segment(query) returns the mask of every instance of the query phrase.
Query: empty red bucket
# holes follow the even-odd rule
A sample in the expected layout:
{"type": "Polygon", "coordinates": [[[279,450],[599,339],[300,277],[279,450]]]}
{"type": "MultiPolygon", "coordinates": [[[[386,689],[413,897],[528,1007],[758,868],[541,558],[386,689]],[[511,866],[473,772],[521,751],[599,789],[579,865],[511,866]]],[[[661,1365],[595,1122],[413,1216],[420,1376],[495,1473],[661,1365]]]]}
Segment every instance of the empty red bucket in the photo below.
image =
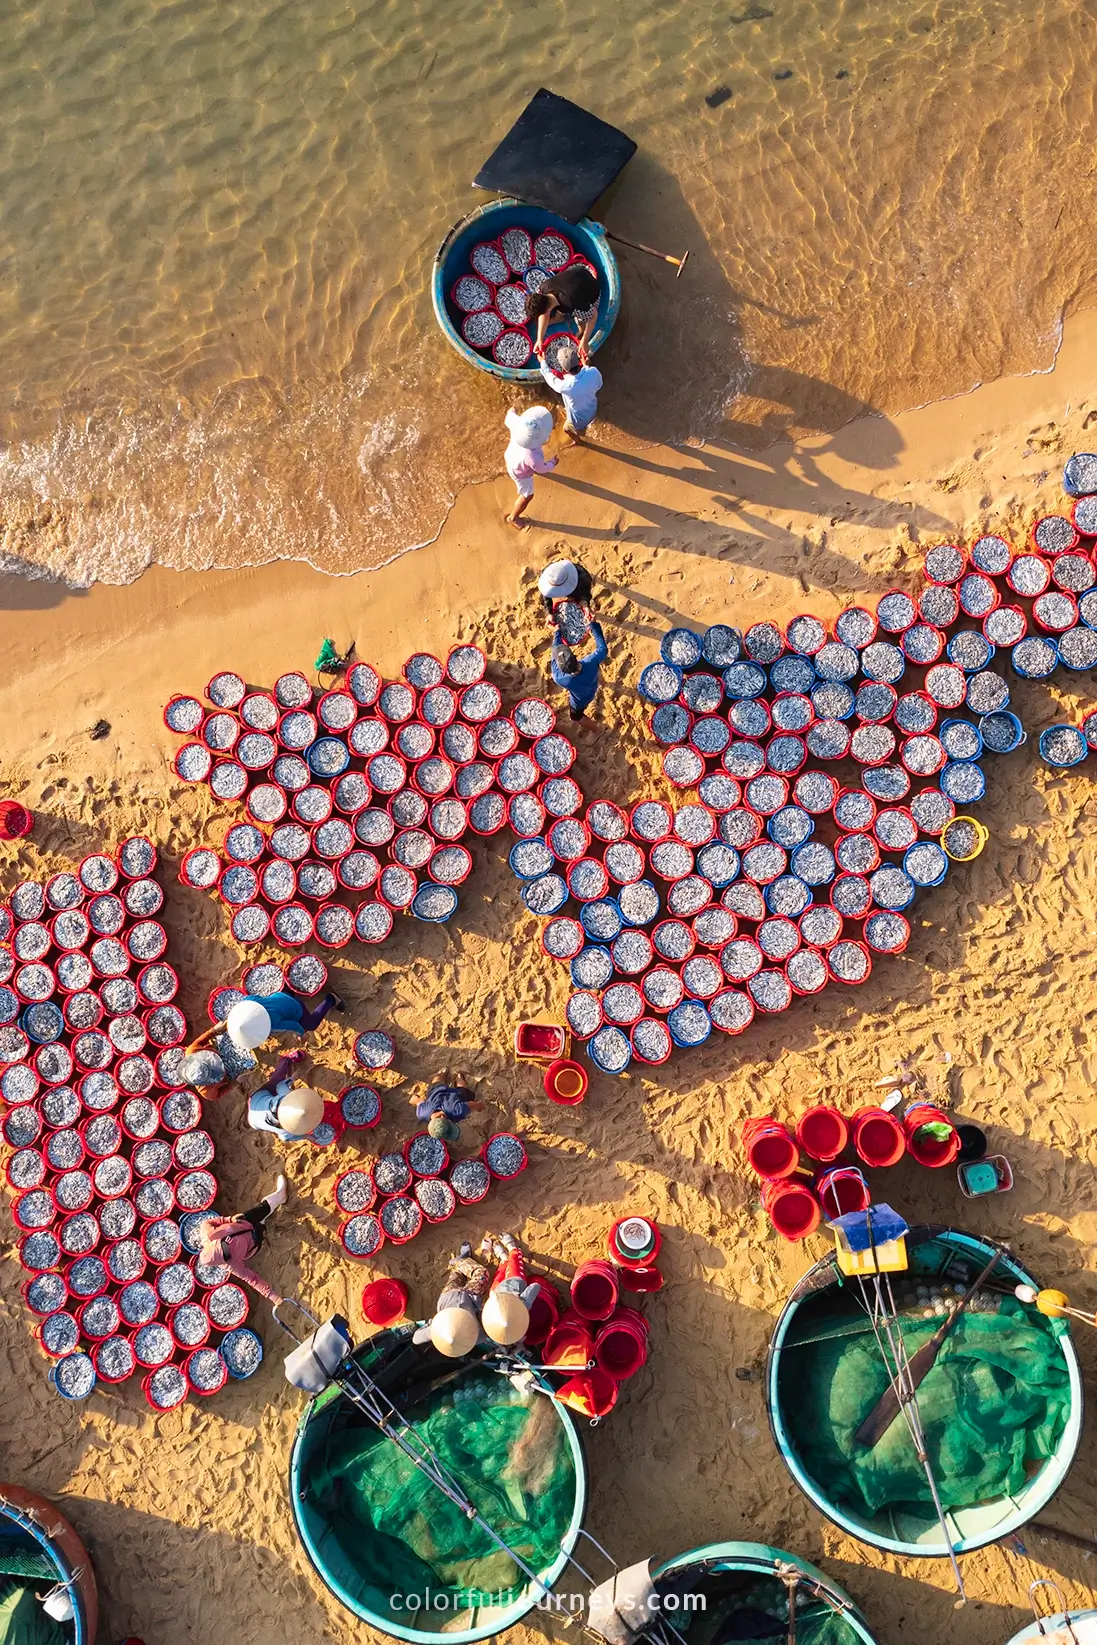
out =
{"type": "Polygon", "coordinates": [[[593,1358],[593,1337],[584,1320],[564,1315],[551,1330],[546,1340],[543,1357],[545,1364],[560,1370],[585,1368],[593,1358]]]}
{"type": "Polygon", "coordinates": [[[752,1169],[765,1180],[778,1180],[792,1175],[799,1165],[799,1150],[795,1139],[787,1126],[768,1116],[746,1120],[740,1133],[752,1169]]]}
{"type": "Polygon", "coordinates": [[[594,1351],[597,1367],[618,1382],[624,1381],[636,1373],[644,1364],[647,1356],[646,1329],[636,1323],[637,1317],[630,1311],[618,1315],[604,1325],[595,1338],[594,1351]]]}
{"type": "Polygon", "coordinates": [[[920,1165],[935,1169],[955,1163],[961,1144],[956,1128],[941,1108],[934,1104],[922,1102],[911,1105],[904,1112],[904,1126],[907,1150],[920,1165]],[[931,1125],[948,1127],[948,1136],[935,1136],[925,1128],[931,1125]]]}
{"type": "Polygon", "coordinates": [[[8,800],[0,802],[0,839],[12,840],[26,836],[31,830],[34,821],[33,814],[30,810],[17,802],[8,800]]]}
{"type": "Polygon", "coordinates": [[[382,1328],[392,1325],[404,1315],[409,1297],[408,1287],[401,1281],[390,1278],[381,1278],[368,1283],[363,1289],[361,1302],[364,1316],[370,1323],[382,1328]]]}
{"type": "Polygon", "coordinates": [[[530,1322],[524,1339],[527,1345],[538,1346],[545,1343],[558,1322],[562,1310],[558,1291],[552,1282],[542,1277],[538,1277],[539,1292],[529,1308],[530,1322]]]}
{"type": "Polygon", "coordinates": [[[585,1319],[595,1321],[608,1320],[617,1306],[619,1298],[619,1282],[617,1272],[609,1262],[599,1259],[594,1259],[580,1265],[576,1270],[571,1283],[571,1293],[572,1305],[576,1313],[585,1319]]]}
{"type": "Polygon", "coordinates": [[[892,1114],[878,1107],[868,1106],[856,1111],[851,1123],[851,1139],[861,1160],[870,1167],[881,1168],[893,1166],[901,1159],[906,1149],[906,1138],[901,1124],[892,1114]]]}
{"type": "Polygon", "coordinates": [[[831,1163],[845,1150],[849,1139],[849,1130],[846,1120],[833,1106],[820,1104],[807,1110],[802,1116],[797,1126],[796,1136],[800,1146],[809,1157],[824,1163],[831,1163]]]}
{"type": "Polygon", "coordinates": [[[867,1209],[871,1201],[870,1191],[863,1174],[857,1166],[834,1167],[818,1175],[815,1182],[815,1190],[821,1204],[824,1216],[829,1222],[849,1213],[867,1209]]]}
{"type": "Polygon", "coordinates": [[[804,1239],[818,1227],[822,1214],[820,1204],[813,1191],[804,1184],[784,1181],[768,1181],[763,1185],[762,1203],[775,1229],[786,1239],[794,1242],[804,1239]]]}

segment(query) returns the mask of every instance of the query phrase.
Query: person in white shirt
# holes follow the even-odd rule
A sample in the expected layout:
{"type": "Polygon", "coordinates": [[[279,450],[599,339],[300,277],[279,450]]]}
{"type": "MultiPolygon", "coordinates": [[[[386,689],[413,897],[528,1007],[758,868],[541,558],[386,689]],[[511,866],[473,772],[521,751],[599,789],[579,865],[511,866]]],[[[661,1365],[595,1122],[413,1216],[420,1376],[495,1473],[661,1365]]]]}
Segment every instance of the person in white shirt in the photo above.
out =
{"type": "Polygon", "coordinates": [[[504,458],[506,468],[516,487],[517,494],[512,510],[504,516],[504,521],[521,530],[529,524],[521,519],[533,496],[535,474],[551,472],[557,465],[557,458],[546,459],[543,448],[553,431],[553,414],[547,408],[535,406],[521,413],[509,409],[504,420],[511,436],[504,458]]]}
{"type": "Polygon", "coordinates": [[[578,350],[574,345],[564,345],[558,348],[556,369],[546,363],[543,349],[537,350],[541,374],[548,386],[561,395],[566,413],[564,432],[571,442],[578,444],[597,416],[597,395],[603,384],[603,379],[596,366],[582,365],[578,350]]]}

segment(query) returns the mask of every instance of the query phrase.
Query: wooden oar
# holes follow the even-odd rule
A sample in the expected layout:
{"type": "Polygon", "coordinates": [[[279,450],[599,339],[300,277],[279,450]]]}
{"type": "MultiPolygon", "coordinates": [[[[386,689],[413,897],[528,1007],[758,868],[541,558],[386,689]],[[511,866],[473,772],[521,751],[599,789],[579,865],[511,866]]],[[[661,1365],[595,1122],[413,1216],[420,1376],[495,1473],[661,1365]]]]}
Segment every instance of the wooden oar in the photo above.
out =
{"type": "MultiPolygon", "coordinates": [[[[929,1341],[909,1359],[906,1397],[910,1399],[933,1366],[944,1342],[1000,1259],[1001,1253],[996,1252],[974,1284],[929,1341]]],[[[854,1442],[868,1449],[875,1446],[887,1431],[900,1412],[903,1397],[898,1380],[894,1378],[854,1435],[854,1442]]]]}
{"type": "Polygon", "coordinates": [[[619,234],[606,228],[606,235],[611,239],[676,266],[676,278],[680,278],[690,254],[688,250],[681,258],[668,254],[663,253],[642,243],[634,242],[619,234]]]}

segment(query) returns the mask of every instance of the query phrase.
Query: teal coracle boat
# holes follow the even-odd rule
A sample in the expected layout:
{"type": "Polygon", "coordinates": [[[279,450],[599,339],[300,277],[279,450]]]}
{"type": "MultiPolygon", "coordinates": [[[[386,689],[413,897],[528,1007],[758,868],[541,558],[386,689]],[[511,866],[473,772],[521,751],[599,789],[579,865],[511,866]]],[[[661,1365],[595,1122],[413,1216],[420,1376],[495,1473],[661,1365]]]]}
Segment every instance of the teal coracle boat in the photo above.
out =
{"type": "Polygon", "coordinates": [[[707,1544],[657,1566],[651,1572],[660,1617],[691,1645],[733,1645],[739,1638],[784,1645],[790,1636],[788,1603],[790,1591],[795,1595],[797,1645],[874,1645],[874,1638],[863,1615],[849,1595],[820,1570],[795,1554],[757,1543],[732,1541],[707,1544]]]}
{"type": "MultiPolygon", "coordinates": [[[[589,344],[592,355],[605,343],[619,314],[621,290],[618,266],[602,225],[584,216],[574,223],[542,208],[513,198],[504,198],[483,203],[453,225],[435,256],[432,277],[432,303],[437,322],[448,343],[472,366],[503,380],[533,384],[543,381],[535,360],[521,367],[509,367],[496,361],[489,352],[480,352],[465,341],[461,328],[465,316],[452,298],[457,279],[468,271],[471,248],[483,241],[495,241],[510,228],[524,228],[534,239],[547,230],[554,230],[566,238],[576,254],[594,266],[600,281],[597,322],[589,344]]],[[[556,321],[548,327],[548,336],[574,327],[556,321]]]]}
{"type": "MultiPolygon", "coordinates": [[[[1003,1249],[995,1273],[947,1337],[918,1392],[918,1408],[953,1550],[961,1554],[999,1540],[1022,1527],[1045,1507],[1065,1478],[1077,1451],[1084,1412],[1079,1364],[1066,1322],[1047,1318],[1013,1297],[1013,1286],[1037,1282],[1003,1249]]],[[[779,1320],[772,1339],[767,1370],[767,1400],[772,1430],[783,1459],[800,1488],[824,1514],[852,1536],[890,1553],[941,1558],[950,1553],[902,1415],[869,1447],[855,1435],[890,1383],[855,1280],[841,1278],[833,1255],[816,1265],[796,1287],[779,1320]]],[[[908,1355],[928,1341],[998,1248],[992,1242],[957,1230],[922,1227],[908,1233],[909,1272],[890,1278],[908,1355]]]]}
{"type": "Polygon", "coordinates": [[[409,1328],[381,1332],[355,1351],[354,1360],[393,1400],[417,1447],[427,1450],[481,1516],[475,1521],[334,1383],[310,1403],[299,1425],[291,1457],[290,1492],[293,1517],[307,1555],[323,1583],[352,1614],[384,1634],[419,1645],[482,1641],[513,1625],[533,1609],[563,1573],[579,1535],[586,1503],[586,1469],[577,1433],[567,1411],[539,1390],[523,1393],[478,1358],[442,1362],[409,1347],[409,1328]]]}

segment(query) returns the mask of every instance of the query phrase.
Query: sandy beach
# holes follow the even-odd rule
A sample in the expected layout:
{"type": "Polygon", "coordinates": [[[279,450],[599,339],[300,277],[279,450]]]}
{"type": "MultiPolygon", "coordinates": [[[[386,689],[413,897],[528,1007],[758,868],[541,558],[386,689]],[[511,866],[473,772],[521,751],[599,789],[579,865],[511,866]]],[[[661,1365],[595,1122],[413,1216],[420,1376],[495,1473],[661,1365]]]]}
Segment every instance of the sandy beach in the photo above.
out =
{"type": "MultiPolygon", "coordinates": [[[[1097,1020],[1090,983],[1097,908],[1097,806],[1090,767],[1057,776],[1037,760],[1035,731],[1090,707],[1087,677],[1059,675],[1047,686],[1017,682],[1013,699],[1031,735],[1027,749],[990,770],[987,850],[916,904],[912,943],[857,992],[829,988],[819,1000],[618,1082],[596,1076],[583,1106],[554,1109],[509,1050],[516,1020],[562,1012],[567,973],[543,960],[505,863],[506,834],[477,846],[475,870],[452,928],[404,922],[376,957],[353,946],[332,967],[350,1009],[318,1033],[318,1084],[338,1090],[355,1029],[385,1027],[398,1042],[379,1140],[396,1142],[410,1133],[408,1099],[446,1063],[464,1068],[488,1106],[468,1127],[474,1141],[505,1124],[526,1139],[531,1168],[476,1216],[471,1210],[371,1267],[341,1257],[331,1186],[349,1154],[278,1145],[247,1129],[238,1100],[211,1110],[225,1209],[249,1205],[284,1168],[292,1195],[261,1261],[279,1287],[361,1324],[360,1287],[375,1270],[407,1280],[416,1313],[428,1312],[453,1238],[508,1226],[548,1259],[567,1265],[599,1253],[605,1228],[627,1208],[655,1217],[663,1228],[667,1288],[648,1302],[652,1357],[607,1424],[586,1434],[593,1496],[586,1524],[623,1564],[725,1537],[757,1537],[822,1563],[859,1601],[880,1641],[927,1645],[960,1637],[944,1562],[896,1562],[842,1536],[804,1501],[776,1456],[756,1375],[783,1298],[826,1241],[790,1247],[769,1230],[736,1139],[747,1113],[790,1115],[820,1097],[852,1110],[901,1059],[912,1059],[953,1110],[983,1126],[1017,1173],[1011,1195],[962,1205],[953,1176],[899,1168],[887,1196],[912,1219],[950,1221],[1006,1239],[1044,1283],[1062,1283],[1080,1306],[1097,1307],[1097,1196],[1093,1185],[1097,1020]]],[[[1059,506],[1063,458],[1097,438],[1097,312],[1071,317],[1053,372],[993,382],[961,398],[757,450],[728,443],[619,449],[609,433],[539,484],[525,534],[500,523],[511,490],[503,477],[461,491],[435,544],[378,571],[333,579],[290,561],[241,572],[150,571],[128,586],[73,591],[60,583],[6,576],[1,584],[3,791],[30,804],[39,820],[30,841],[0,847],[4,887],[142,829],[162,851],[169,927],[190,1022],[204,1025],[207,994],[243,964],[218,904],[177,884],[173,867],[189,846],[221,837],[226,813],[174,779],[161,707],[172,692],[198,689],[221,666],[260,684],[311,662],[325,633],[392,675],[409,652],[474,639],[506,695],[522,696],[545,678],[547,644],[533,589],[541,565],[574,551],[591,567],[611,653],[596,724],[578,743],[585,792],[622,800],[665,791],[634,682],[669,624],[835,615],[849,601],[916,584],[925,545],[993,528],[1019,544],[1035,517],[1059,506]],[[88,740],[101,717],[110,736],[88,740]]],[[[348,1642],[367,1633],[312,1576],[289,1519],[285,1467],[302,1400],[280,1377],[278,1333],[258,1306],[269,1359],[256,1380],[154,1419],[134,1382],[71,1410],[50,1392],[11,1256],[0,1269],[5,1306],[0,1343],[7,1393],[5,1476],[51,1493],[88,1541],[98,1569],[108,1642],[134,1632],[152,1645],[259,1645],[290,1626],[299,1640],[348,1642]]],[[[961,1622],[968,1645],[997,1645],[1026,1619],[1026,1586],[1049,1571],[1074,1605],[1093,1604],[1093,1555],[1029,1528],[1025,1555],[996,1546],[964,1561],[973,1603],[961,1622]]],[[[1041,1517],[1078,1535],[1093,1536],[1097,1460],[1089,1431],[1064,1489],[1041,1517]]],[[[1097,1338],[1081,1327],[1076,1340],[1086,1373],[1097,1367],[1097,1338]]]]}

